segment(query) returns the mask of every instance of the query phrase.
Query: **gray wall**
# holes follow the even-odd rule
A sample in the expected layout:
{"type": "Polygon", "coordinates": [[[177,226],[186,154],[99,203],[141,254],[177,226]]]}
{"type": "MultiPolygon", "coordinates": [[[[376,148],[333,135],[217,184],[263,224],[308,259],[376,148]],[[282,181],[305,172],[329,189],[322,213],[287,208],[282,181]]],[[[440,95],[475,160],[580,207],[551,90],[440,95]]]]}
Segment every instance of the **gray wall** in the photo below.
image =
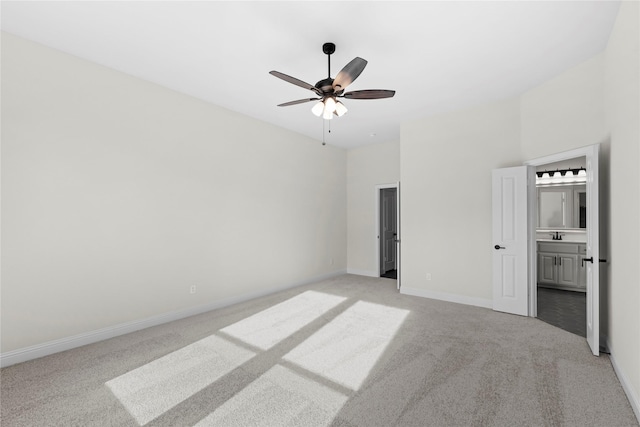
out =
{"type": "Polygon", "coordinates": [[[491,307],[491,225],[492,221],[491,202],[491,169],[519,165],[520,151],[518,143],[520,131],[519,99],[510,99],[471,109],[439,115],[403,124],[401,133],[402,233],[402,286],[405,291],[418,295],[431,296],[446,294],[462,302],[491,307]],[[431,280],[427,280],[427,273],[431,274],[431,280]]]}
{"type": "Polygon", "coordinates": [[[146,318],[285,287],[346,270],[346,152],[229,111],[8,34],[2,36],[2,353],[146,318]],[[198,286],[195,295],[189,292],[191,285],[198,286]]]}
{"type": "Polygon", "coordinates": [[[626,391],[634,396],[636,415],[640,420],[640,262],[640,174],[640,3],[627,1],[622,3],[605,55],[605,118],[610,140],[610,170],[608,223],[610,232],[609,243],[610,267],[608,271],[609,295],[609,346],[617,364],[624,375],[623,384],[629,384],[626,391]]]}
{"type": "Polygon", "coordinates": [[[349,150],[347,154],[347,179],[348,243],[348,269],[349,273],[378,277],[376,253],[376,248],[378,244],[377,235],[375,186],[396,183],[400,180],[400,160],[399,141],[386,143],[377,144],[349,150]]]}

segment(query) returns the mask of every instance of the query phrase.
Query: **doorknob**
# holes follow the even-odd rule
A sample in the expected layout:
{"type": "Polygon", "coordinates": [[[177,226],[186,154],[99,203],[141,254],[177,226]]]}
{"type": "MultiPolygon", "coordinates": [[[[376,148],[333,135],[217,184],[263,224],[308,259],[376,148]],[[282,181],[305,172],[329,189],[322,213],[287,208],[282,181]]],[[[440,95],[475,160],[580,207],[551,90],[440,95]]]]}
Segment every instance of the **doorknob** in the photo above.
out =
{"type": "Polygon", "coordinates": [[[584,268],[584,262],[589,262],[593,263],[593,257],[589,257],[591,258],[583,258],[581,262],[581,263],[584,268]]]}
{"type": "Polygon", "coordinates": [[[506,249],[506,247],[503,247],[499,245],[495,245],[494,248],[495,249],[497,250],[502,249],[506,249]]]}

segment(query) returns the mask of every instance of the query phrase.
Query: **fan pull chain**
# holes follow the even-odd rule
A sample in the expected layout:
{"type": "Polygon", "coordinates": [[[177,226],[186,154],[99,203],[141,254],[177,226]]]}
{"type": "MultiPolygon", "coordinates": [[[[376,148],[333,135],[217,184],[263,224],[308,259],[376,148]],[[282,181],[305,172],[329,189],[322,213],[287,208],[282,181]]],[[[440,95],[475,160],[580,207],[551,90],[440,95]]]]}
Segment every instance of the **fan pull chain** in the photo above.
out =
{"type": "MultiPolygon", "coordinates": [[[[322,140],[322,145],[324,146],[326,145],[325,138],[325,124],[326,120],[323,119],[322,121],[323,125],[322,140]]],[[[331,122],[329,121],[328,129],[328,133],[331,133],[331,127],[330,129],[331,122]]]]}
{"type": "Polygon", "coordinates": [[[323,118],[322,123],[323,123],[322,138],[322,145],[324,146],[326,145],[325,138],[325,121],[323,118]]]}

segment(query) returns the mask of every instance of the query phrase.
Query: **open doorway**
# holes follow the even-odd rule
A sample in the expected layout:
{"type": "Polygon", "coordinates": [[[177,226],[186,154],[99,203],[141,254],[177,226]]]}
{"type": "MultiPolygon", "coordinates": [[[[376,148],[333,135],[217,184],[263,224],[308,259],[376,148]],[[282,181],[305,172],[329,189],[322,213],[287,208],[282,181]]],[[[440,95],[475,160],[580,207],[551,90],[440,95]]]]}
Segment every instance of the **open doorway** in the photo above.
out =
{"type": "Polygon", "coordinates": [[[536,226],[536,243],[537,277],[536,289],[537,305],[537,317],[547,323],[586,338],[586,268],[584,260],[586,256],[586,157],[580,157],[536,166],[536,188],[537,206],[535,222],[536,226]]]}
{"type": "Polygon", "coordinates": [[[376,248],[377,276],[396,280],[397,288],[400,289],[400,263],[401,259],[400,250],[400,187],[399,183],[377,185],[375,189],[376,209],[376,248]]]}
{"type": "MultiPolygon", "coordinates": [[[[594,355],[600,355],[600,262],[606,261],[600,258],[600,202],[599,187],[600,183],[599,160],[600,145],[596,144],[525,162],[525,165],[539,167],[558,162],[571,161],[584,156],[586,177],[585,188],[586,203],[584,208],[585,234],[586,238],[582,248],[580,242],[571,242],[575,247],[569,257],[562,253],[555,253],[555,260],[552,251],[548,251],[549,256],[545,258],[538,253],[539,244],[556,243],[561,230],[550,230],[541,227],[543,232],[549,232],[548,242],[540,242],[539,228],[534,221],[530,221],[530,236],[528,253],[529,261],[529,316],[538,317],[538,308],[537,287],[540,275],[545,276],[561,280],[566,274],[570,282],[584,279],[578,277],[579,273],[584,275],[586,299],[586,339],[594,355]],[[550,235],[551,231],[558,231],[555,239],[550,235]]],[[[529,218],[537,218],[538,200],[532,193],[530,199],[529,218]]],[[[562,200],[561,196],[553,196],[548,199],[562,200]]],[[[568,221],[567,211],[564,219],[568,221]]],[[[549,249],[545,246],[541,249],[549,249]]],[[[567,229],[565,235],[569,234],[567,229]]],[[[578,200],[582,197],[578,195],[578,200]]]]}
{"type": "Polygon", "coordinates": [[[397,193],[397,188],[384,188],[380,190],[379,217],[380,218],[379,225],[379,275],[386,278],[397,279],[397,254],[396,247],[397,231],[396,227],[397,221],[396,215],[397,193]]]}

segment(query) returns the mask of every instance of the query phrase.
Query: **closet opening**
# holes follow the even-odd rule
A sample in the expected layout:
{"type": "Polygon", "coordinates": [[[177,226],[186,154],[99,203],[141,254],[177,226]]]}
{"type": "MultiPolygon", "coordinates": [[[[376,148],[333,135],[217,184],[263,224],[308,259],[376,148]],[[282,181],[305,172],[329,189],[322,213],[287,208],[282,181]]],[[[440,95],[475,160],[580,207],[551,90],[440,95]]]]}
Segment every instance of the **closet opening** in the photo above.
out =
{"type": "Polygon", "coordinates": [[[379,277],[397,279],[396,252],[397,229],[396,212],[397,188],[384,188],[380,190],[379,217],[379,277]]]}
{"type": "Polygon", "coordinates": [[[377,276],[395,280],[398,291],[401,286],[401,248],[400,244],[401,240],[400,223],[400,183],[377,185],[375,188],[375,212],[376,220],[375,224],[376,248],[377,276]]]}

